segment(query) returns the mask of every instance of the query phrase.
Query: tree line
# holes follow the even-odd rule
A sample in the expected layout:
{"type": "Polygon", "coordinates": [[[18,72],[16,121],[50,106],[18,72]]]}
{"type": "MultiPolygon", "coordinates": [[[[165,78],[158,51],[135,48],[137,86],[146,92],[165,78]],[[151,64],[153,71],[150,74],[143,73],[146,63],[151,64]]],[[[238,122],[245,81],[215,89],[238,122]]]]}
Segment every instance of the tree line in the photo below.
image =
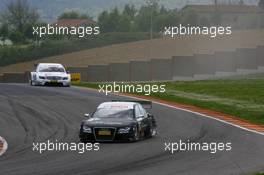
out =
{"type": "MultiPolygon", "coordinates": [[[[158,3],[154,0],[145,0],[153,3],[147,3],[139,8],[137,8],[133,5],[125,5],[122,10],[118,9],[117,7],[108,11],[106,10],[100,13],[97,20],[97,25],[99,25],[102,33],[119,32],[147,32],[152,31],[157,33],[163,30],[165,26],[174,26],[180,24],[199,25],[197,24],[208,25],[221,23],[221,15],[219,14],[212,15],[211,19],[201,19],[198,22],[198,16],[195,11],[191,11],[183,12],[176,9],[168,9],[158,3]]],[[[32,35],[32,27],[46,25],[45,23],[41,22],[39,14],[36,9],[30,6],[28,0],[12,0],[6,5],[6,9],[0,18],[0,40],[4,41],[8,38],[15,44],[23,44],[40,39],[32,35]]],[[[92,19],[92,17],[86,14],[82,14],[78,12],[72,11],[70,12],[65,12],[58,16],[58,19],[92,19]]],[[[259,0],[259,7],[264,9],[264,0],[259,0]]],[[[55,37],[52,39],[61,39],[61,38],[55,37]]]]}
{"type": "Polygon", "coordinates": [[[17,0],[15,1],[10,1],[6,6],[6,10],[2,15],[1,13],[0,24],[1,24],[0,29],[0,37],[3,42],[8,38],[15,43],[22,43],[26,41],[27,39],[31,39],[33,38],[32,31],[32,26],[37,25],[39,22],[39,15],[36,9],[30,7],[30,6],[27,0],[17,0]]]}

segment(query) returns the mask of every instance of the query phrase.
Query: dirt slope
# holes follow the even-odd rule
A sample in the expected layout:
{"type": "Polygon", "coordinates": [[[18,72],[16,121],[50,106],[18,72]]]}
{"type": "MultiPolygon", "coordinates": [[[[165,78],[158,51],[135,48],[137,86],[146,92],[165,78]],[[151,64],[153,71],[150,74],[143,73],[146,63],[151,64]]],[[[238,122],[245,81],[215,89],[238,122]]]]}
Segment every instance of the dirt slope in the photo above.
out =
{"type": "Polygon", "coordinates": [[[22,72],[26,70],[32,70],[34,63],[41,62],[58,62],[63,64],[67,66],[80,67],[85,67],[89,65],[98,64],[106,64],[112,62],[127,62],[130,60],[146,60],[152,58],[170,58],[171,56],[184,55],[191,55],[197,53],[212,53],[215,51],[223,51],[234,50],[237,48],[253,48],[259,45],[264,45],[264,30],[250,30],[246,31],[235,31],[232,35],[213,38],[202,36],[188,36],[171,38],[167,38],[157,39],[150,41],[142,41],[123,44],[112,45],[110,46],[86,50],[81,51],[62,55],[54,56],[34,61],[29,62],[21,63],[0,68],[0,73],[7,72],[22,72]]]}

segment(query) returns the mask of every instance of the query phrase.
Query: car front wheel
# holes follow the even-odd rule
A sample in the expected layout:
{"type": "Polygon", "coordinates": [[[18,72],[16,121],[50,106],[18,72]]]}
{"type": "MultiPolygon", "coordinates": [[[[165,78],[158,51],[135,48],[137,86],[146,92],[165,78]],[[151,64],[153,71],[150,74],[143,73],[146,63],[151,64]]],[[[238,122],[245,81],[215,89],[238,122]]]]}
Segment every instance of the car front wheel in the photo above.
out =
{"type": "Polygon", "coordinates": [[[132,141],[136,141],[135,142],[139,140],[140,139],[140,135],[138,127],[136,126],[134,129],[134,134],[132,140],[132,141]]]}
{"type": "Polygon", "coordinates": [[[30,85],[32,86],[36,86],[36,85],[35,81],[31,80],[30,81],[30,85]]]}

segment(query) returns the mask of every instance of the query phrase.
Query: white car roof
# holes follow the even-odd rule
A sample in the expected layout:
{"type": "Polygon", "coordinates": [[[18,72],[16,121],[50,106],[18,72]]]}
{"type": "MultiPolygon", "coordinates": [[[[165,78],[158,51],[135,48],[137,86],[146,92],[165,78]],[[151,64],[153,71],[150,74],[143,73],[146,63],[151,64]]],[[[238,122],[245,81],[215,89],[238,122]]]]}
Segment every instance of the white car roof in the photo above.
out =
{"type": "Polygon", "coordinates": [[[105,102],[103,103],[98,106],[98,109],[102,108],[115,109],[134,109],[134,105],[138,103],[132,102],[105,102]]]}
{"type": "Polygon", "coordinates": [[[52,66],[63,67],[63,65],[58,63],[39,63],[38,66],[52,66]]]}

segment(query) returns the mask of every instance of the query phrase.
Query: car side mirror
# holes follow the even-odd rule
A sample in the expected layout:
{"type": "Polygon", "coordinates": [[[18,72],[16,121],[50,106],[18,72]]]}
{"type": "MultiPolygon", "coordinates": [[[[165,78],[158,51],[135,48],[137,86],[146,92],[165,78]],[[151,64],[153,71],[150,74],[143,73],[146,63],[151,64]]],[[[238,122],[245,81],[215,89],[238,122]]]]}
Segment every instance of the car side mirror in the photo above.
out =
{"type": "Polygon", "coordinates": [[[69,74],[70,74],[70,71],[67,70],[66,73],[69,74]]]}
{"type": "Polygon", "coordinates": [[[84,114],[85,119],[86,118],[90,118],[90,114],[86,113],[88,114],[84,114]]]}

